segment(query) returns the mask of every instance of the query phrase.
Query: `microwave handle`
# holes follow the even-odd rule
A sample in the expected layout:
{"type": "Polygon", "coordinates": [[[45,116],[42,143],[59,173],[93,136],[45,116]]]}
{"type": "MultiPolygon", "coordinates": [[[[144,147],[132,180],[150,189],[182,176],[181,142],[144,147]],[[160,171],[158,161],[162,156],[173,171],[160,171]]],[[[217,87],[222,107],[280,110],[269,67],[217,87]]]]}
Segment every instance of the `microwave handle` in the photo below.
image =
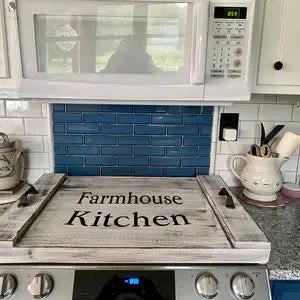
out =
{"type": "Polygon", "coordinates": [[[192,83],[196,85],[204,84],[205,78],[206,57],[208,29],[209,15],[209,0],[204,0],[195,4],[196,23],[195,30],[195,36],[194,34],[195,42],[195,51],[194,66],[193,79],[192,83]]]}

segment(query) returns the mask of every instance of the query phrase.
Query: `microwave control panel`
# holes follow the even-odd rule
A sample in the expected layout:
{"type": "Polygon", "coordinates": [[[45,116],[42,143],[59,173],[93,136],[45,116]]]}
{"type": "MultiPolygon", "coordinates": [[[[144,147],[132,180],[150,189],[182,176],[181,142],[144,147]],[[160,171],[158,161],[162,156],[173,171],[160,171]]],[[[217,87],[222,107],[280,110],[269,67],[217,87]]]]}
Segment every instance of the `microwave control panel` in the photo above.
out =
{"type": "Polygon", "coordinates": [[[223,79],[237,81],[243,81],[245,77],[246,65],[248,53],[248,26],[247,17],[248,11],[247,7],[240,7],[218,6],[217,5],[213,7],[212,12],[213,16],[209,34],[210,38],[208,53],[210,53],[208,61],[207,70],[209,80],[218,80],[223,79]]]}

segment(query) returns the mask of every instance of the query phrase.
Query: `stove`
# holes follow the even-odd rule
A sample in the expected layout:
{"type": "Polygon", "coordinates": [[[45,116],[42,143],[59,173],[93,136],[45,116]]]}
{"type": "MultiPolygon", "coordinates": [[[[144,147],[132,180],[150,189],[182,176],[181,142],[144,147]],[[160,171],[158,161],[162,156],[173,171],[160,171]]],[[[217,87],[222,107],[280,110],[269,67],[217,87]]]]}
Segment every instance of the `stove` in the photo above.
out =
{"type": "Polygon", "coordinates": [[[62,174],[45,174],[34,184],[39,194],[27,196],[28,207],[19,207],[17,202],[8,207],[0,216],[0,299],[95,300],[150,300],[242,299],[265,300],[270,299],[267,271],[265,266],[269,259],[270,245],[264,234],[230,191],[222,179],[217,176],[201,176],[193,178],[71,177],[67,178],[62,174]]]}

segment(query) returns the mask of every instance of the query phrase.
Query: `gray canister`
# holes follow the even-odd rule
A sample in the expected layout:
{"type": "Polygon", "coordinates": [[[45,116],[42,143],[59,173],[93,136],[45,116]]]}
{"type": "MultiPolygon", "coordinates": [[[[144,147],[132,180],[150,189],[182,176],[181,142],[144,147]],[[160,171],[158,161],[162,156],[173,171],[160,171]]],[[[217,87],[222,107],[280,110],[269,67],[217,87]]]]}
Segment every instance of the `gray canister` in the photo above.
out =
{"type": "Polygon", "coordinates": [[[6,190],[14,187],[18,185],[23,177],[24,169],[24,159],[22,153],[22,151],[16,148],[16,142],[12,140],[9,140],[8,136],[4,133],[0,133],[0,190],[6,190]]]}

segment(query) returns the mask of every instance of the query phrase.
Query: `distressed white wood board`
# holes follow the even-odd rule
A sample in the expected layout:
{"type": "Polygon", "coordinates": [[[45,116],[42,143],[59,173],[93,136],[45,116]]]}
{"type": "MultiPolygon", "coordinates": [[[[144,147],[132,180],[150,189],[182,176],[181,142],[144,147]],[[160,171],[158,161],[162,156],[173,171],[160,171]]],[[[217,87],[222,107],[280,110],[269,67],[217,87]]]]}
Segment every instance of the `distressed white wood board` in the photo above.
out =
{"type": "Polygon", "coordinates": [[[18,239],[20,239],[24,233],[43,209],[51,198],[54,193],[59,186],[63,181],[66,175],[62,174],[44,174],[34,185],[36,189],[39,193],[35,194],[28,195],[27,199],[29,200],[30,205],[26,207],[18,207],[18,202],[13,203],[12,205],[8,207],[6,211],[0,216],[0,247],[11,247],[15,245],[18,239]]]}
{"type": "MultiPolygon", "coordinates": [[[[203,248],[181,247],[182,240],[178,240],[178,247],[174,248],[159,248],[161,247],[135,248],[113,247],[109,248],[101,247],[96,248],[80,247],[54,247],[28,246],[22,245],[22,240],[18,240],[21,242],[8,249],[0,247],[0,263],[24,263],[29,264],[39,263],[84,264],[88,263],[97,264],[125,264],[132,263],[153,264],[157,263],[170,264],[209,264],[213,263],[238,264],[267,264],[269,257],[269,249],[260,248],[242,249],[228,247],[220,248],[203,248]]],[[[82,178],[77,178],[76,185],[73,177],[66,182],[66,186],[76,188],[79,190],[85,188],[105,189],[112,185],[112,181],[118,183],[114,185],[114,192],[116,192],[116,188],[131,187],[137,185],[153,192],[157,190],[156,186],[161,185],[165,186],[169,179],[162,178],[146,179],[148,178],[136,179],[134,184],[126,178],[102,178],[99,185],[99,177],[86,177],[82,178]]],[[[172,179],[168,184],[168,193],[173,192],[184,186],[185,190],[191,190],[195,192],[195,178],[186,179],[184,185],[181,179],[172,179]]],[[[208,207],[208,202],[202,198],[197,205],[199,209],[204,211],[208,207]]],[[[186,200],[187,208],[192,209],[195,205],[193,201],[186,200]]],[[[203,194],[198,185],[197,193],[203,194]]],[[[213,242],[214,238],[211,234],[208,238],[213,242]]],[[[31,231],[35,223],[28,230],[31,231]]],[[[82,237],[85,233],[79,232],[82,237]]],[[[53,200],[51,200],[47,207],[51,204],[53,200]]]]}
{"type": "Polygon", "coordinates": [[[240,203],[222,179],[213,175],[207,176],[200,176],[197,178],[208,200],[215,212],[221,225],[235,248],[264,248],[270,251],[271,245],[263,232],[254,221],[245,209],[240,203]],[[218,194],[222,187],[225,187],[234,200],[235,209],[230,209],[225,206],[226,200],[226,196],[219,196],[218,194]]]}
{"type": "Polygon", "coordinates": [[[195,178],[184,179],[160,178],[140,178],[70,177],[61,187],[47,206],[20,240],[18,247],[32,247],[97,248],[170,248],[210,249],[217,248],[221,249],[232,248],[215,215],[195,178]],[[106,204],[90,204],[91,194],[100,196],[99,202],[103,196],[127,195],[131,193],[139,198],[144,195],[151,196],[167,196],[171,199],[175,196],[178,204],[166,204],[108,204],[110,198],[103,199],[106,204]],[[141,217],[147,217],[151,226],[144,226],[144,218],[137,223],[140,226],[134,226],[134,213],[141,217]],[[169,224],[165,226],[155,225],[153,220],[157,215],[166,218],[158,224],[169,224]],[[104,226],[104,215],[112,214],[108,223],[109,227],[104,226]],[[129,225],[125,227],[118,227],[114,222],[115,218],[123,216],[118,224],[129,225]],[[76,210],[83,219],[76,218],[71,223],[70,220],[76,210]],[[95,221],[95,217],[100,215],[100,220],[96,226],[92,226],[95,221]],[[83,192],[86,197],[80,202],[83,192]],[[176,216],[176,223],[172,216],[176,216]]]}
{"type": "Polygon", "coordinates": [[[168,248],[129,248],[125,249],[119,248],[56,248],[49,247],[39,248],[27,248],[13,248],[8,250],[7,248],[0,248],[0,264],[34,264],[38,263],[46,264],[50,263],[59,264],[147,264],[237,264],[266,264],[268,261],[268,251],[265,249],[234,249],[230,248],[222,249],[210,249],[168,248]]]}

